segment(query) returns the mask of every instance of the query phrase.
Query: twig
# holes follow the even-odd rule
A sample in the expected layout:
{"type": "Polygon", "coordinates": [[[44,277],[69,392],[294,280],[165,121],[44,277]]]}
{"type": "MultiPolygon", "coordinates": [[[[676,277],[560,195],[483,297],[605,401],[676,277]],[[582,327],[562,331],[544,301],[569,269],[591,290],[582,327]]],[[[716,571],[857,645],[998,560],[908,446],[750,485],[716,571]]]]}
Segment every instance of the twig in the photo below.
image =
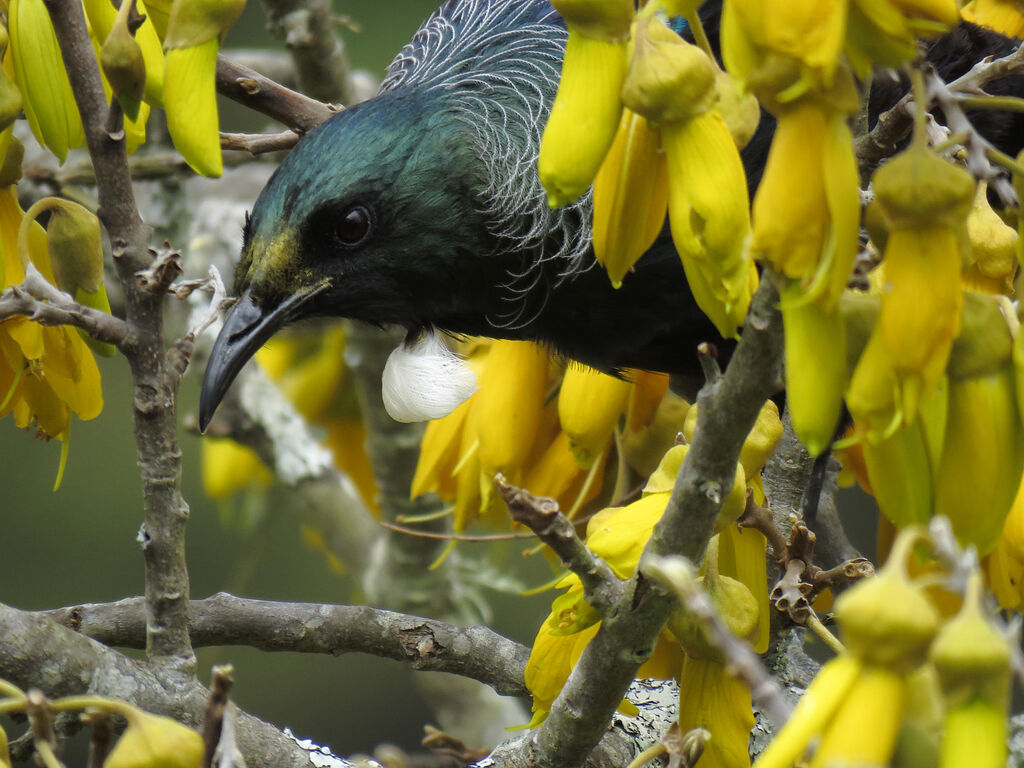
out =
{"type": "Polygon", "coordinates": [[[68,295],[46,281],[33,264],[27,263],[25,270],[25,279],[20,285],[12,286],[0,293],[0,321],[17,316],[24,316],[43,325],[71,325],[82,329],[98,340],[120,347],[130,345],[129,325],[122,320],[95,309],[81,305],[68,295]]]}
{"type": "Polygon", "coordinates": [[[217,89],[223,95],[243,105],[268,116],[300,134],[310,131],[337,111],[328,105],[282,86],[253,70],[232,61],[223,55],[219,55],[217,65],[217,89]]]}
{"type": "MultiPolygon", "coordinates": [[[[854,143],[863,178],[885,158],[895,153],[900,143],[909,135],[913,121],[911,104],[912,98],[909,92],[893,107],[879,115],[874,128],[860,138],[854,143]]],[[[1014,74],[1024,73],[1024,48],[1019,45],[1012,53],[998,59],[987,58],[975,64],[969,71],[946,86],[950,92],[972,96],[981,94],[986,83],[1014,74]]]]}
{"type": "Polygon", "coordinates": [[[495,488],[505,501],[513,520],[526,526],[559,556],[565,566],[579,577],[584,589],[585,598],[591,606],[607,616],[621,598],[624,584],[616,576],[607,563],[593,554],[579,537],[572,522],[560,510],[556,500],[545,497],[535,497],[526,490],[509,484],[499,472],[494,479],[495,488]]]}
{"type": "Polygon", "coordinates": [[[654,557],[645,558],[643,566],[645,573],[671,589],[684,605],[689,615],[694,617],[709,631],[710,637],[715,646],[724,656],[734,674],[750,689],[753,701],[769,719],[779,730],[789,717],[792,711],[781,686],[763,665],[758,656],[749,645],[732,634],[717,614],[706,592],[698,585],[692,564],[680,556],[654,557]]]}
{"type": "Polygon", "coordinates": [[[301,137],[297,132],[291,130],[272,134],[258,134],[220,133],[220,143],[222,149],[247,152],[252,156],[291,149],[301,137]]]}
{"type": "MultiPolygon", "coordinates": [[[[223,592],[209,598],[192,601],[190,632],[196,647],[245,645],[268,651],[331,654],[366,653],[402,662],[418,670],[447,672],[483,682],[504,695],[528,695],[523,679],[529,649],[482,626],[463,628],[435,620],[370,607],[269,601],[241,598],[223,592]]],[[[137,597],[104,604],[87,604],[37,613],[106,645],[139,649],[145,645],[144,600],[137,597]]]]}

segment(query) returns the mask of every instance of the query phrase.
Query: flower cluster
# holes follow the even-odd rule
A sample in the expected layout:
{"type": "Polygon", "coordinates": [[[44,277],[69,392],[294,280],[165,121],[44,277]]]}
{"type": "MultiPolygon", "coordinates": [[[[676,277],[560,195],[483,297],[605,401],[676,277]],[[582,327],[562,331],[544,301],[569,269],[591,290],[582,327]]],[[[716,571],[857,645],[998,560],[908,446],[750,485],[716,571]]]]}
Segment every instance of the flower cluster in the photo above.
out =
{"type": "MultiPolygon", "coordinates": [[[[244,7],[244,0],[149,0],[127,0],[116,7],[105,0],[83,0],[93,45],[100,63],[107,99],[116,100],[124,113],[125,139],[129,153],[145,142],[147,121],[152,107],[162,107],[166,112],[169,131],[177,149],[193,169],[206,176],[220,176],[222,168],[215,86],[215,70],[219,44],[244,7]]],[[[69,150],[84,144],[85,134],[49,16],[43,0],[11,0],[2,4],[8,19],[11,51],[8,71],[0,75],[0,130],[11,122],[21,106],[36,138],[63,162],[69,150]],[[7,80],[12,69],[14,86],[7,80]]]]}

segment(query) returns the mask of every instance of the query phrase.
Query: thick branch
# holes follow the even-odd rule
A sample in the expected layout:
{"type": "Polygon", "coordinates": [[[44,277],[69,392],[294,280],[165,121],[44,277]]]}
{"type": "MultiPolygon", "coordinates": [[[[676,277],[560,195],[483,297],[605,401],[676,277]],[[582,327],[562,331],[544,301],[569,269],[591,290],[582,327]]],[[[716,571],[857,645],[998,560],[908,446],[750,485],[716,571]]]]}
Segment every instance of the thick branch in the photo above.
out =
{"type": "Polygon", "coordinates": [[[0,294],[0,321],[16,316],[24,316],[43,325],[70,325],[82,329],[95,339],[121,347],[127,343],[130,337],[128,325],[124,321],[103,312],[78,304],[68,295],[47,282],[33,265],[27,264],[25,281],[20,285],[12,286],[0,294]]]}
{"type": "Polygon", "coordinates": [[[681,554],[696,563],[701,560],[722,501],[733,480],[740,449],[765,400],[781,388],[782,325],[777,306],[778,296],[772,281],[766,276],[754,299],[740,343],[722,379],[704,386],[699,397],[701,417],[690,449],[680,469],[668,507],[645,550],[638,573],[629,582],[616,614],[602,622],[601,629],[585,650],[543,725],[527,745],[531,764],[551,768],[579,765],[599,741],[614,711],[640,664],[649,657],[657,637],[675,604],[674,597],[642,577],[644,559],[650,555],[681,554]]]}
{"type": "Polygon", "coordinates": [[[217,89],[223,95],[245,106],[268,116],[301,134],[310,131],[337,111],[321,102],[284,87],[257,72],[220,55],[217,64],[217,89]]]}
{"type": "MultiPolygon", "coordinates": [[[[67,629],[42,616],[31,614],[0,604],[0,632],[6,640],[0,646],[0,676],[23,688],[36,687],[52,698],[87,693],[121,699],[148,711],[169,716],[196,728],[202,722],[207,696],[207,690],[196,681],[169,690],[146,664],[133,660],[90,639],[67,629]]],[[[251,765],[271,765],[281,768],[307,768],[311,765],[308,754],[284,733],[250,715],[239,712],[235,724],[238,743],[251,765]]]]}
{"type": "MultiPolygon", "coordinates": [[[[207,599],[192,601],[190,630],[194,646],[243,645],[266,651],[282,651],[338,655],[359,652],[396,660],[419,670],[448,672],[483,682],[503,695],[528,696],[523,679],[529,649],[482,626],[464,628],[431,619],[363,606],[279,602],[241,598],[221,592],[207,599]]],[[[107,646],[138,648],[145,644],[144,599],[128,598],[113,603],[80,605],[40,613],[107,646]]]]}

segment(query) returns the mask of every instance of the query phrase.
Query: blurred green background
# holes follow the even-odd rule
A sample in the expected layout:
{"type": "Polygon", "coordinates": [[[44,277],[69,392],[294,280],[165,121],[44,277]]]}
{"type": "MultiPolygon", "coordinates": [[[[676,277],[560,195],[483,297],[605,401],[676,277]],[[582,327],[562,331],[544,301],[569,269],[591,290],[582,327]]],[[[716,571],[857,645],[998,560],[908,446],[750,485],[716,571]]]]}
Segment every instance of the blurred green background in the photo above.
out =
{"type": "MultiPolygon", "coordinates": [[[[0,421],[0,506],[4,522],[0,544],[0,601],[25,609],[42,609],[87,602],[103,602],[143,592],[142,559],[134,539],[143,516],[130,413],[129,371],[123,359],[100,360],[106,404],[101,415],[91,423],[73,420],[69,459],[62,488],[51,491],[59,462],[60,445],[44,443],[15,428],[11,417],[0,421]]],[[[346,755],[369,751],[384,741],[415,749],[432,717],[412,687],[410,673],[397,663],[363,655],[335,657],[264,653],[243,647],[199,650],[200,677],[207,679],[212,664],[230,662],[236,665],[234,699],[249,712],[346,755]]],[[[224,590],[270,599],[345,603],[353,600],[353,583],[329,570],[325,558],[305,547],[287,509],[275,509],[256,530],[246,525],[242,501],[236,501],[233,516],[203,496],[199,479],[199,437],[182,429],[184,492],[192,511],[187,542],[193,598],[224,590]]],[[[368,69],[381,78],[388,63],[441,0],[405,0],[399,3],[365,0],[337,0],[334,11],[358,25],[358,34],[339,24],[353,67],[368,69]]],[[[551,599],[549,594],[524,600],[505,596],[497,600],[495,627],[500,631],[528,644],[551,599]]],[[[266,32],[262,6],[253,2],[227,38],[227,54],[231,47],[282,49],[266,32]]],[[[196,412],[199,373],[191,370],[181,391],[181,418],[196,412]]],[[[265,121],[257,117],[252,124],[258,131],[265,121]]]]}

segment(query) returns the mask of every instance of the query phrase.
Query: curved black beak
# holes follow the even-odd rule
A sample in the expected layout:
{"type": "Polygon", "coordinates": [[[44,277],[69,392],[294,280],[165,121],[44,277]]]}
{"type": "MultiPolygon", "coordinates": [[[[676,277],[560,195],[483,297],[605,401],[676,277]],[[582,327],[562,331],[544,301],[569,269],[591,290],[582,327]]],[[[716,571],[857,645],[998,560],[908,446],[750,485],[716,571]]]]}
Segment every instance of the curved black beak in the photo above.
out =
{"type": "Polygon", "coordinates": [[[205,372],[200,395],[199,414],[199,425],[201,432],[205,430],[224,395],[242,367],[271,336],[296,314],[296,308],[320,291],[316,289],[293,295],[274,308],[264,309],[255,302],[250,291],[246,291],[229,311],[212,350],[205,372]]]}

